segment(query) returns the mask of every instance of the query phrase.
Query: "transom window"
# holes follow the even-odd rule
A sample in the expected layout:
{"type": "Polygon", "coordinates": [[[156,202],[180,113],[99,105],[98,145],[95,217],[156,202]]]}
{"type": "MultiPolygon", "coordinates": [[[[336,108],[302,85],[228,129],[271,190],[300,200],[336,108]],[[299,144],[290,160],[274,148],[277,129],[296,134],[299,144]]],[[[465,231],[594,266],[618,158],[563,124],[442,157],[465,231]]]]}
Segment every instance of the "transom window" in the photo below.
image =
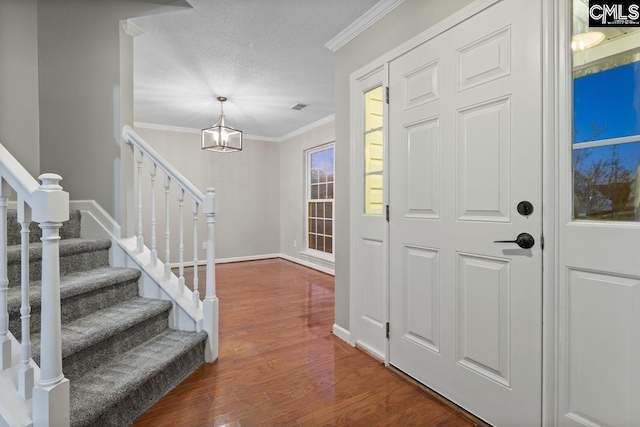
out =
{"type": "Polygon", "coordinates": [[[334,254],[333,232],[334,202],[334,148],[332,143],[307,152],[307,176],[308,180],[307,191],[307,248],[311,251],[316,251],[321,254],[334,254]]]}

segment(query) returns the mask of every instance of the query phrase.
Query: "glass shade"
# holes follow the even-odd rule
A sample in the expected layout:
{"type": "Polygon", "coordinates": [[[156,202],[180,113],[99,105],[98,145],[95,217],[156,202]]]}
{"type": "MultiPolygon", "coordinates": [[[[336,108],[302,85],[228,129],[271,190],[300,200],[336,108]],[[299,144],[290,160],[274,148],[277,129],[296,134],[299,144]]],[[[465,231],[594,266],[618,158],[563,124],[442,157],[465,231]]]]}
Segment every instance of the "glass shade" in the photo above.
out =
{"type": "Polygon", "coordinates": [[[225,120],[224,116],[221,116],[221,120],[212,127],[211,128],[203,129],[201,133],[202,149],[217,152],[227,153],[229,152],[242,151],[242,131],[233,128],[225,124],[225,120]]]}

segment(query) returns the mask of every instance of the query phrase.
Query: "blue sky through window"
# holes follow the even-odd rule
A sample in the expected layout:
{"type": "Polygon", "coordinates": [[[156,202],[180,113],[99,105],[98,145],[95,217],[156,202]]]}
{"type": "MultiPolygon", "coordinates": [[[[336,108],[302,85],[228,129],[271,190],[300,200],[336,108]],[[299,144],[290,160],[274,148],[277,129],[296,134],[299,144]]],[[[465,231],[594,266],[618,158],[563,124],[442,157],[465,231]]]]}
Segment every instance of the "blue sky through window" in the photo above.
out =
{"type": "MultiPolygon", "coordinates": [[[[640,135],[640,62],[634,62],[626,65],[574,79],[574,143],[596,140],[601,140],[636,135],[640,135]],[[600,129],[601,133],[595,135],[594,126],[600,129]]],[[[635,143],[617,145],[625,166],[635,172],[640,158],[640,144],[635,143]]],[[[610,154],[611,148],[595,150],[594,159],[599,152],[610,154]]]]}
{"type": "Polygon", "coordinates": [[[334,168],[334,151],[333,147],[328,149],[324,150],[311,154],[311,168],[324,171],[327,176],[333,176],[334,168]]]}

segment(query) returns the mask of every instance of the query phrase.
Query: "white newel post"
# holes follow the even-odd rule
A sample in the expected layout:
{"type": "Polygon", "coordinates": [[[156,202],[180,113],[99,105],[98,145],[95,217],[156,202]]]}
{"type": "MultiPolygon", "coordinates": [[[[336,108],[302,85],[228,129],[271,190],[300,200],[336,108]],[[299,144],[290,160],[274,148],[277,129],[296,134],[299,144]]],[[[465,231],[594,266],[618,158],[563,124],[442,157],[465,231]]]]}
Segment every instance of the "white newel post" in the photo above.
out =
{"type": "Polygon", "coordinates": [[[205,361],[212,364],[218,357],[218,318],[219,302],[216,293],[215,270],[215,246],[214,242],[215,232],[214,228],[215,222],[215,216],[218,210],[215,189],[211,187],[207,189],[203,204],[203,210],[206,216],[207,226],[206,292],[205,298],[203,302],[203,317],[204,329],[208,335],[207,344],[205,350],[205,361]]]}
{"type": "Polygon", "coordinates": [[[8,336],[8,330],[9,322],[7,306],[8,279],[7,268],[7,198],[3,193],[4,185],[3,180],[0,176],[0,370],[8,369],[11,365],[11,342],[8,336]]]}
{"type": "Polygon", "coordinates": [[[69,382],[64,376],[62,368],[60,288],[59,241],[59,230],[63,222],[69,219],[69,196],[58,183],[62,178],[55,174],[43,174],[39,178],[42,182],[38,190],[33,193],[33,220],[38,222],[42,231],[41,330],[40,379],[33,391],[33,421],[35,426],[66,426],[70,423],[69,402],[69,382]]]}

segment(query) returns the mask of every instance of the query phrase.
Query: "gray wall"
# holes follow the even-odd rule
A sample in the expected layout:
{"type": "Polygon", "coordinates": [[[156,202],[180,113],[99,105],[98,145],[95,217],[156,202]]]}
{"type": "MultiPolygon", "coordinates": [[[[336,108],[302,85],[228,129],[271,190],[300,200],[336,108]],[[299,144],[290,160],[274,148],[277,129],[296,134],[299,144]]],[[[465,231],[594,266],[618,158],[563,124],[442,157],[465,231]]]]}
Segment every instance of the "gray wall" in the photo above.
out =
{"type": "Polygon", "coordinates": [[[34,177],[38,176],[40,169],[38,83],[37,6],[36,0],[1,0],[0,5],[0,141],[12,154],[34,177]]]}
{"type": "Polygon", "coordinates": [[[174,0],[154,0],[142,2],[123,0],[40,0],[38,4],[38,31],[40,106],[40,170],[62,174],[62,184],[72,199],[94,199],[119,222],[123,222],[120,210],[121,196],[120,134],[122,126],[120,86],[120,20],[146,14],[179,9],[160,5],[174,0]]]}
{"type": "MultiPolygon", "coordinates": [[[[315,264],[333,269],[333,264],[300,255],[304,248],[305,237],[304,233],[305,205],[305,150],[328,143],[333,142],[335,138],[335,132],[334,121],[284,141],[280,145],[280,253],[315,264]],[[297,246],[292,246],[295,239],[297,246]]],[[[335,187],[340,189],[343,184],[342,176],[336,175],[335,187]]]]}
{"type": "MultiPolygon", "coordinates": [[[[244,140],[243,152],[223,154],[204,151],[200,148],[200,134],[141,128],[134,128],[140,136],[199,189],[204,192],[207,187],[215,187],[218,198],[219,213],[216,217],[216,258],[220,259],[279,253],[280,225],[280,168],[279,143],[271,142],[244,140]]],[[[165,256],[164,229],[164,197],[163,176],[159,171],[156,183],[157,235],[159,255],[163,261],[165,256]]],[[[179,220],[176,188],[172,185],[171,202],[171,262],[178,262],[179,220]]],[[[185,199],[185,262],[193,260],[193,231],[190,200],[185,199]]],[[[198,260],[204,259],[205,254],[201,243],[206,237],[204,217],[200,214],[198,238],[198,260]]],[[[150,248],[150,216],[145,218],[145,244],[150,248]]],[[[149,188],[149,167],[146,163],[143,170],[143,184],[149,188]]],[[[144,212],[150,212],[150,196],[144,199],[144,212]]]]}
{"type": "Polygon", "coordinates": [[[350,204],[349,199],[350,150],[349,141],[350,136],[349,75],[469,4],[473,0],[407,0],[397,8],[336,52],[336,95],[335,99],[336,111],[336,176],[340,176],[340,184],[336,191],[336,227],[339,231],[336,236],[335,320],[336,324],[349,330],[349,233],[350,204]]]}

